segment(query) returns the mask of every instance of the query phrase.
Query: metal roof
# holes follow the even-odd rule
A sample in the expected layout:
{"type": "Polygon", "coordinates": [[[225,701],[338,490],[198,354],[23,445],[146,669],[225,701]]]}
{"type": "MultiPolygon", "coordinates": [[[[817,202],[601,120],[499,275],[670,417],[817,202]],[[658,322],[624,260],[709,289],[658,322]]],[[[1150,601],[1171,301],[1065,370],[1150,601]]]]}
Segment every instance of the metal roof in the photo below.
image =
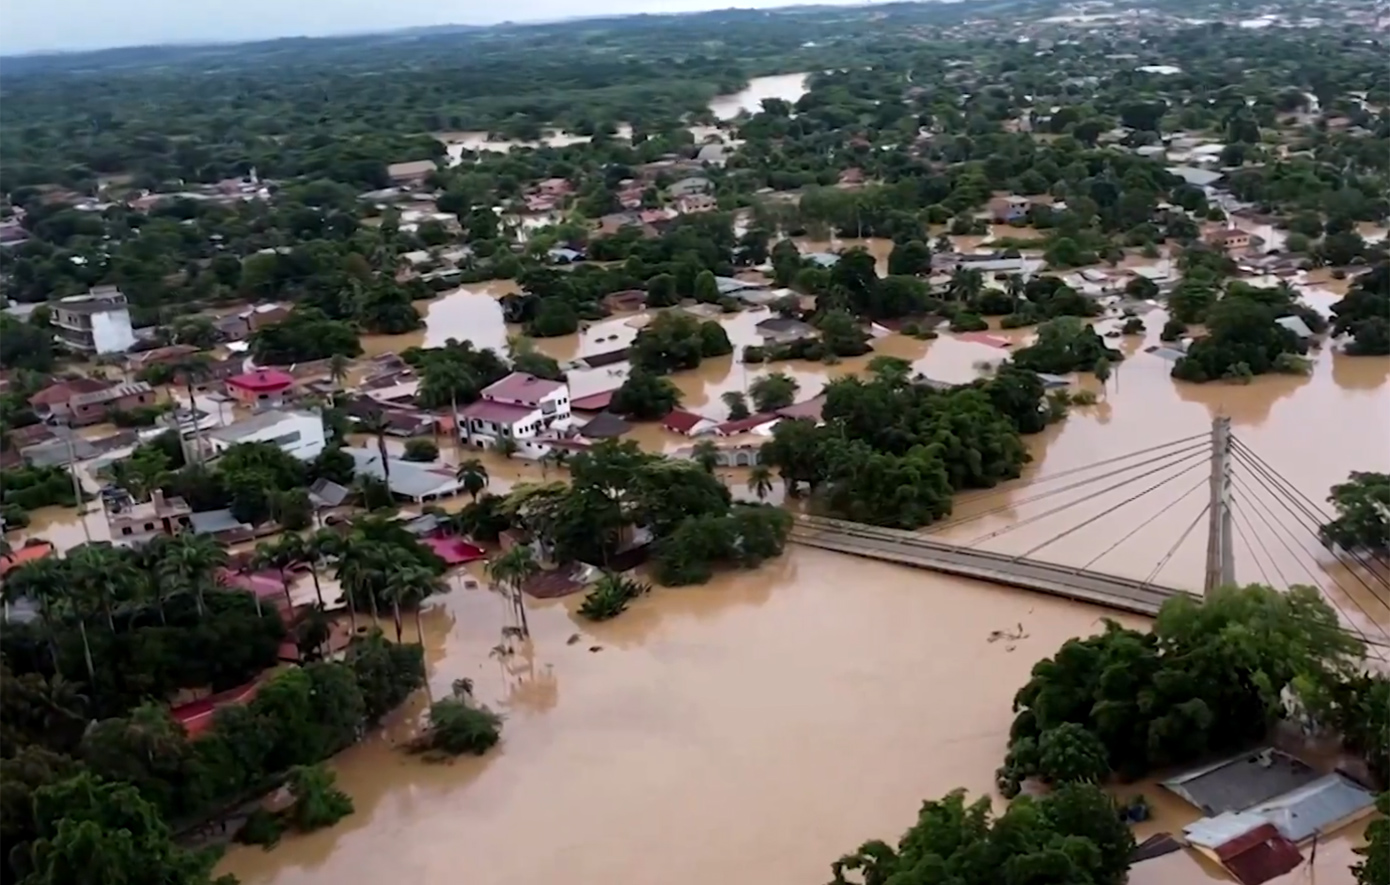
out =
{"type": "Polygon", "coordinates": [[[1299,842],[1325,830],[1332,825],[1368,811],[1373,807],[1375,799],[1373,794],[1341,775],[1334,773],[1264,803],[1253,810],[1271,822],[1289,839],[1299,842]]]}
{"type": "Polygon", "coordinates": [[[1313,337],[1313,332],[1301,317],[1291,315],[1276,319],[1276,324],[1293,332],[1300,338],[1309,338],[1313,337]]]}
{"type": "Polygon", "coordinates": [[[322,420],[317,414],[305,411],[269,409],[255,414],[226,426],[213,429],[208,432],[209,437],[230,443],[235,443],[249,436],[271,428],[287,421],[310,420],[322,420]]]}
{"type": "MultiPolygon", "coordinates": [[[[390,457],[389,461],[390,475],[389,482],[391,492],[415,500],[426,496],[451,494],[459,489],[460,485],[456,478],[446,472],[428,468],[416,463],[390,457]]],[[[355,473],[369,476],[379,480],[385,479],[380,453],[374,449],[355,447],[345,447],[343,451],[354,459],[355,473]]]]}
{"type": "Polygon", "coordinates": [[[1298,866],[1302,861],[1302,857],[1296,845],[1281,834],[1273,825],[1267,823],[1215,848],[1215,853],[1223,865],[1244,885],[1259,885],[1284,874],[1298,866]]]}
{"type": "Polygon", "coordinates": [[[235,518],[229,508],[217,510],[191,513],[189,517],[191,526],[196,534],[213,534],[236,530],[250,530],[251,526],[235,518]]]}
{"type": "Polygon", "coordinates": [[[1208,815],[1242,811],[1304,786],[1318,779],[1317,773],[1302,761],[1272,748],[1262,748],[1184,773],[1162,782],[1162,786],[1201,809],[1208,815]]]}

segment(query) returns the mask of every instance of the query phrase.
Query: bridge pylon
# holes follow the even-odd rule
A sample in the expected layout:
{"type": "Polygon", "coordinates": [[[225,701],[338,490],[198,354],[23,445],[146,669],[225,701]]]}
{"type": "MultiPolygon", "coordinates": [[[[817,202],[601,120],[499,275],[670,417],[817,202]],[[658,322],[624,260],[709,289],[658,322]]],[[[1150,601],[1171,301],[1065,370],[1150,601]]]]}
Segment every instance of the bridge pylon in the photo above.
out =
{"type": "Polygon", "coordinates": [[[1235,583],[1233,529],[1231,504],[1232,486],[1231,472],[1232,468],[1230,418],[1221,416],[1213,419],[1211,435],[1211,473],[1209,489],[1208,532],[1203,593],[1209,593],[1220,586],[1235,583]]]}

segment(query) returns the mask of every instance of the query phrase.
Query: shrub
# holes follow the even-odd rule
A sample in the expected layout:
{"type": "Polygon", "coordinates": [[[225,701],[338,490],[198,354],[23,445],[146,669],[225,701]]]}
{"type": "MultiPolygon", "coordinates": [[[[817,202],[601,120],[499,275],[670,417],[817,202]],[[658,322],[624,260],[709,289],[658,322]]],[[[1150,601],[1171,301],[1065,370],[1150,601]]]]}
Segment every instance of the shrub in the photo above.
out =
{"type": "Polygon", "coordinates": [[[430,462],[438,459],[439,455],[438,445],[432,439],[420,438],[408,440],[405,445],[404,460],[416,462],[430,462]]]}
{"type": "Polygon", "coordinates": [[[1131,317],[1126,320],[1121,329],[1122,335],[1143,335],[1146,331],[1146,327],[1144,321],[1138,317],[1131,317]]]}
{"type": "Polygon", "coordinates": [[[630,601],[649,592],[652,585],[606,572],[596,585],[586,596],[578,611],[581,616],[591,621],[601,621],[611,619],[625,611],[630,601]]]}
{"type": "Polygon", "coordinates": [[[473,704],[471,696],[471,683],[467,680],[459,680],[454,683],[452,696],[431,704],[428,731],[413,745],[416,751],[432,751],[449,756],[465,754],[482,755],[500,741],[501,717],[484,706],[473,704]]]}

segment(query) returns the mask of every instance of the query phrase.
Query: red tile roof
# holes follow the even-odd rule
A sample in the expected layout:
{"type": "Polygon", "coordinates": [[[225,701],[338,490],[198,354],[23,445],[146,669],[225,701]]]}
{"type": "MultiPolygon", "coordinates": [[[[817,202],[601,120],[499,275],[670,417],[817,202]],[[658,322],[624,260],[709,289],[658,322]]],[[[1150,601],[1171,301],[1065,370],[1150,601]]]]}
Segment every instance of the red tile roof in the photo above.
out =
{"type": "Polygon", "coordinates": [[[244,704],[253,699],[260,685],[254,680],[249,683],[190,703],[171,708],[170,712],[173,718],[181,724],[190,738],[197,737],[211,726],[215,712],[218,708],[232,704],[244,704]]]}
{"type": "Polygon", "coordinates": [[[685,435],[690,434],[699,424],[710,420],[701,415],[681,410],[673,410],[662,419],[662,426],[668,430],[685,435]]]}
{"type": "Polygon", "coordinates": [[[956,339],[990,346],[1003,349],[1011,346],[1012,342],[1005,338],[982,332],[967,332],[956,335],[956,339]]]}
{"type": "Polygon", "coordinates": [[[777,416],[792,419],[809,419],[819,421],[827,398],[823,393],[809,400],[797,403],[776,411],[777,416]]]}
{"type": "Polygon", "coordinates": [[[1303,861],[1297,846],[1279,832],[1273,824],[1264,824],[1215,848],[1215,852],[1223,864],[1243,885],[1261,885],[1294,869],[1303,861]]]}
{"type": "Polygon", "coordinates": [[[531,407],[482,399],[460,410],[459,414],[464,418],[496,422],[506,424],[511,424],[528,416],[535,410],[531,407]]]}
{"type": "Polygon", "coordinates": [[[537,406],[543,397],[565,388],[564,382],[543,379],[526,373],[515,372],[490,385],[481,392],[483,399],[509,400],[537,406]]]}
{"type": "Polygon", "coordinates": [[[610,405],[612,398],[616,391],[616,389],[585,396],[571,401],[571,409],[581,411],[602,411],[610,405]]]}
{"type": "Polygon", "coordinates": [[[30,406],[49,406],[67,402],[75,395],[98,392],[112,386],[109,382],[93,378],[79,377],[59,381],[42,389],[28,399],[30,406]]]}
{"type": "Polygon", "coordinates": [[[225,380],[227,385],[255,392],[265,392],[285,389],[293,385],[295,379],[290,375],[282,371],[273,370],[262,370],[233,376],[225,380]]]}
{"type": "Polygon", "coordinates": [[[0,576],[4,575],[12,569],[28,563],[45,558],[55,551],[54,545],[46,541],[32,544],[27,544],[13,550],[10,554],[0,557],[0,576]]]}
{"type": "Polygon", "coordinates": [[[751,415],[747,418],[721,423],[713,429],[717,435],[730,436],[749,431],[757,427],[777,420],[779,416],[773,413],[762,413],[751,415]]]}

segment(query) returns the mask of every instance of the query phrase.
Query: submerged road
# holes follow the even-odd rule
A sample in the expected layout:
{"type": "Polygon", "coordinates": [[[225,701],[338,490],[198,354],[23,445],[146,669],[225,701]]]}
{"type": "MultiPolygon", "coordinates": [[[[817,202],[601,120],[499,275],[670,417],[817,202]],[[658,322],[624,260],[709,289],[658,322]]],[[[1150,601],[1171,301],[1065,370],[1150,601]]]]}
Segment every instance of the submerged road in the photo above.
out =
{"type": "Polygon", "coordinates": [[[800,515],[793,526],[789,539],[800,544],[1043,593],[1102,606],[1124,612],[1154,617],[1166,600],[1181,595],[1198,595],[1188,591],[1072,567],[977,550],[936,541],[912,531],[881,528],[858,523],[800,515]]]}

